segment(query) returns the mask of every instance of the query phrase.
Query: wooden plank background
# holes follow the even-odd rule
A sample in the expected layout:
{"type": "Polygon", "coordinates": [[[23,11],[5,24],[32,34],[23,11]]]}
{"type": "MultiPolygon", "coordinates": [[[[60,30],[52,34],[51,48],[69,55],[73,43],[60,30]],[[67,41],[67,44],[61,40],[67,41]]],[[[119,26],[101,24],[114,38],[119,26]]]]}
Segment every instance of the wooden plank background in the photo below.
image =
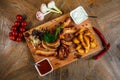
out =
{"type": "Polygon", "coordinates": [[[88,58],[79,60],[62,68],[58,69],[54,71],[50,74],[44,77],[39,77],[39,76],[33,65],[33,59],[27,46],[26,42],[22,42],[18,43],[10,41],[8,37],[9,29],[13,24],[15,20],[15,16],[18,14],[23,14],[27,16],[27,22],[29,23],[28,28],[29,29],[33,27],[41,24],[60,16],[62,15],[57,14],[50,14],[46,16],[44,21],[41,22],[37,20],[36,21],[35,15],[37,10],[38,11],[40,6],[43,2],[47,3],[51,0],[1,0],[0,3],[0,54],[0,80],[120,80],[120,35],[120,0],[53,0],[55,1],[57,6],[65,13],[67,13],[75,8],[80,5],[84,6],[89,15],[95,15],[99,17],[96,19],[91,19],[93,25],[97,27],[106,37],[107,41],[111,43],[111,48],[105,56],[100,59],[96,61],[92,60],[88,60],[88,58]]]}

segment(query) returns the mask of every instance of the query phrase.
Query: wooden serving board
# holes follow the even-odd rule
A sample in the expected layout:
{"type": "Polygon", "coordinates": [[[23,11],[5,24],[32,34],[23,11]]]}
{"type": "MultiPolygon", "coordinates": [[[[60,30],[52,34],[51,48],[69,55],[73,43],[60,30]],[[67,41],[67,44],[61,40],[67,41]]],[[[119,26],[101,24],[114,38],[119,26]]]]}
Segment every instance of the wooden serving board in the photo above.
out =
{"type": "MultiPolygon", "coordinates": [[[[32,45],[27,39],[25,36],[26,41],[31,52],[34,59],[35,63],[44,58],[48,58],[50,61],[53,67],[53,69],[56,69],[68,64],[77,60],[77,58],[75,58],[74,53],[70,53],[68,57],[64,60],[60,60],[55,57],[46,57],[34,54],[35,52],[35,51],[32,45]]],[[[74,24],[76,23],[72,24],[73,25],[79,27],[86,27],[92,30],[92,31],[95,36],[97,43],[97,47],[93,49],[90,49],[88,53],[81,57],[83,58],[96,52],[101,50],[102,48],[101,43],[95,32],[93,31],[91,23],[89,19],[87,19],[87,20],[78,25],[74,24]]],[[[67,17],[71,17],[70,16],[69,12],[68,14],[66,14],[62,16],[52,20],[43,24],[33,28],[25,32],[26,34],[26,32],[31,33],[33,29],[39,29],[40,27],[47,28],[53,28],[51,27],[56,26],[60,24],[60,22],[63,22],[67,17]]]]}

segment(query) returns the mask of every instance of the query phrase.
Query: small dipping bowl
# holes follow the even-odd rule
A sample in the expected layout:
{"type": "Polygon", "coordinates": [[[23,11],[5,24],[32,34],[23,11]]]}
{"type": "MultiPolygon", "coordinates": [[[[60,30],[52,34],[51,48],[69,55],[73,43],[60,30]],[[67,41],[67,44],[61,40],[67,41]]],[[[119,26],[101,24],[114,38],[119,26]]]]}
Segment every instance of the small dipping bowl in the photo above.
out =
{"type": "Polygon", "coordinates": [[[45,58],[35,63],[35,67],[40,76],[44,76],[48,74],[53,71],[53,68],[48,58],[45,58]]]}

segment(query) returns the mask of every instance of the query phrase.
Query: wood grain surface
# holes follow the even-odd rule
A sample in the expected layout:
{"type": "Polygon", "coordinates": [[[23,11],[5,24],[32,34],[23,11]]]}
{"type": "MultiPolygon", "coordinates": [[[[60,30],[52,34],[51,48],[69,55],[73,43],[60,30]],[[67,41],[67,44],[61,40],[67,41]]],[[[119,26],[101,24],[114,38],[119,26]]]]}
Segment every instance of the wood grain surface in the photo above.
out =
{"type": "MultiPolygon", "coordinates": [[[[48,57],[44,56],[36,55],[35,53],[36,49],[34,49],[34,47],[29,40],[28,37],[25,37],[26,42],[31,52],[32,57],[33,55],[34,61],[35,63],[45,58],[48,58],[50,61],[53,67],[53,70],[60,68],[62,68],[62,67],[75,61],[78,60],[76,56],[73,54],[76,52],[73,52],[73,48],[69,48],[71,49],[70,50],[72,49],[72,51],[70,52],[68,57],[64,60],[57,59],[55,56],[48,57]]],[[[79,28],[83,27],[84,24],[84,28],[85,27],[91,30],[95,37],[96,43],[97,43],[97,47],[93,49],[91,49],[88,51],[89,52],[81,56],[81,58],[88,57],[86,56],[92,55],[96,52],[98,52],[102,50],[103,48],[102,44],[101,46],[101,41],[97,35],[92,28],[92,25],[90,19],[89,21],[89,17],[88,19],[81,23],[82,24],[77,25],[73,22],[69,24],[72,24],[72,25],[73,26],[77,28],[79,28]],[[85,25],[86,24],[88,25],[85,25]]],[[[26,31],[24,34],[26,33],[30,33],[31,35],[31,32],[35,29],[39,29],[37,30],[41,29],[44,29],[49,28],[47,29],[52,29],[56,27],[55,25],[60,25],[58,24],[62,21],[65,21],[66,18],[70,17],[70,14],[68,13],[66,14],[65,14],[59,17],[45,23],[34,27],[35,28],[31,28],[31,29],[26,31]]],[[[70,26],[71,26],[71,25],[68,25],[70,26]]],[[[72,46],[71,44],[70,46],[72,46]]]]}
{"type": "Polygon", "coordinates": [[[15,16],[18,14],[22,14],[27,16],[27,21],[29,24],[27,28],[29,29],[51,20],[62,15],[57,14],[50,14],[46,16],[45,15],[45,20],[40,22],[41,21],[36,20],[35,15],[37,10],[38,12],[39,8],[42,3],[47,3],[51,0],[0,0],[0,51],[0,80],[120,80],[120,35],[120,0],[53,0],[56,2],[56,6],[58,6],[64,13],[64,14],[69,12],[74,9],[78,6],[81,5],[85,8],[89,15],[94,15],[99,17],[96,19],[92,19],[91,17],[92,24],[98,28],[106,37],[107,41],[111,43],[111,48],[105,56],[96,61],[92,60],[88,60],[88,58],[82,59],[63,67],[54,71],[50,74],[44,77],[40,77],[35,69],[33,65],[33,59],[32,57],[25,41],[23,42],[17,43],[9,40],[8,36],[9,30],[15,20],[15,16]]]}

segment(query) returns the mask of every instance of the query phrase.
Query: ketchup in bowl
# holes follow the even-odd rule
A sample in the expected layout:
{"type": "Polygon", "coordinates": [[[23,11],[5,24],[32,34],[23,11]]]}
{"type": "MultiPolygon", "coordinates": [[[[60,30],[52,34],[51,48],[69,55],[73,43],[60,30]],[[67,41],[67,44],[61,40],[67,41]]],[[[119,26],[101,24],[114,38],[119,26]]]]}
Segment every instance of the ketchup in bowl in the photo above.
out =
{"type": "Polygon", "coordinates": [[[40,76],[44,76],[53,71],[53,69],[52,65],[51,65],[49,60],[46,58],[44,58],[44,59],[36,63],[35,62],[35,67],[37,70],[40,76]]]}

